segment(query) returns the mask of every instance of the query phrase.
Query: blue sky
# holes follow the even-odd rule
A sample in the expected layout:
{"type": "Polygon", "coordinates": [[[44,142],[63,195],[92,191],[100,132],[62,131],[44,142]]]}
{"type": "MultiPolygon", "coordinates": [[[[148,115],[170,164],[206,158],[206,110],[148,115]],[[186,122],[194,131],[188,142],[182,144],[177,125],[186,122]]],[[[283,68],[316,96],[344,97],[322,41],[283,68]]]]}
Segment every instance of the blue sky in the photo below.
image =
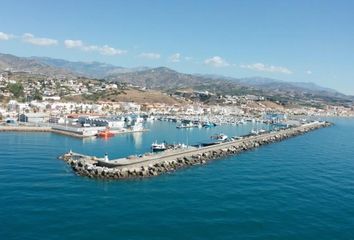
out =
{"type": "Polygon", "coordinates": [[[41,1],[37,0],[27,1],[1,1],[0,28],[0,52],[14,54],[20,56],[45,56],[77,61],[100,61],[126,67],[147,66],[166,66],[182,72],[192,73],[218,74],[236,77],[262,76],[291,81],[314,82],[323,86],[334,88],[348,94],[354,94],[354,1],[299,0],[295,1],[280,0],[206,1],[199,0],[159,1],[150,0],[140,1],[78,1],[41,1]]]}

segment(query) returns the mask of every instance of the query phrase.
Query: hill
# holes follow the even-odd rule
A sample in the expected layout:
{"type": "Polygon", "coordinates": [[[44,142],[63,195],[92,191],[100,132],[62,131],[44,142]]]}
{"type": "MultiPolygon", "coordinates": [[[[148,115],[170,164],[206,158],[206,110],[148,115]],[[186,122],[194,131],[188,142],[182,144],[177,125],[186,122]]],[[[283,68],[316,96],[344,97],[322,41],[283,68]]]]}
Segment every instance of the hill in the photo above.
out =
{"type": "Polygon", "coordinates": [[[153,90],[147,90],[147,91],[131,88],[126,89],[122,90],[109,91],[105,91],[100,93],[96,93],[92,95],[88,95],[82,94],[84,95],[69,96],[64,98],[64,100],[71,101],[80,102],[89,101],[96,102],[100,101],[105,102],[133,102],[141,104],[159,103],[163,103],[171,105],[185,103],[182,101],[174,98],[170,96],[159,91],[153,90]]]}
{"type": "Polygon", "coordinates": [[[4,54],[0,53],[0,70],[8,70],[14,72],[25,72],[37,74],[52,75],[60,75],[73,76],[74,74],[70,71],[68,69],[52,67],[52,66],[45,64],[35,60],[36,59],[30,59],[16,56],[8,54],[4,54]]]}
{"type": "Polygon", "coordinates": [[[331,103],[348,104],[354,102],[354,97],[343,94],[335,90],[319,86],[310,82],[290,82],[267,78],[258,77],[246,78],[235,78],[216,75],[211,75],[191,74],[181,73],[166,67],[150,68],[143,67],[133,68],[126,68],[98,62],[73,62],[65,60],[42,57],[35,57],[25,58],[7,54],[0,54],[0,70],[22,71],[32,73],[48,75],[58,75],[70,77],[85,76],[89,78],[96,78],[103,79],[110,82],[116,82],[127,83],[150,89],[172,92],[179,89],[186,88],[192,88],[196,90],[206,90],[218,94],[239,95],[250,94],[261,95],[275,101],[280,101],[284,103],[302,101],[326,102],[331,103]]]}
{"type": "Polygon", "coordinates": [[[57,59],[45,57],[30,57],[29,60],[35,60],[35,61],[52,67],[64,69],[68,70],[77,74],[78,75],[94,78],[104,78],[108,76],[108,75],[124,73],[138,71],[147,69],[146,67],[126,68],[105,63],[97,62],[96,61],[90,62],[84,62],[76,61],[78,62],[69,61],[61,59],[57,59]]]}
{"type": "Polygon", "coordinates": [[[193,86],[200,85],[206,85],[210,84],[213,80],[189,74],[180,73],[174,70],[164,67],[159,67],[157,68],[149,69],[145,70],[125,73],[111,75],[106,77],[107,81],[122,82],[129,83],[140,86],[153,89],[160,89],[164,90],[180,88],[193,86]]]}

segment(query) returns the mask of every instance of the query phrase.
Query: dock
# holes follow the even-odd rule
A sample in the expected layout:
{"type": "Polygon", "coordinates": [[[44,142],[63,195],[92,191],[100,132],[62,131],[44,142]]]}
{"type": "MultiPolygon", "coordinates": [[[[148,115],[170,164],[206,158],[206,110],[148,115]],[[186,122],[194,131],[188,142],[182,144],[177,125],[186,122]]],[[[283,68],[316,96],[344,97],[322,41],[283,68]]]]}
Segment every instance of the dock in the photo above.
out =
{"type": "MultiPolygon", "coordinates": [[[[45,132],[58,134],[77,138],[88,138],[93,137],[97,134],[95,133],[89,134],[85,134],[84,131],[73,131],[68,128],[62,127],[64,128],[58,128],[58,126],[41,126],[19,125],[15,125],[13,126],[0,126],[0,132],[45,132]]],[[[134,131],[131,129],[127,129],[123,131],[112,130],[117,135],[127,134],[131,133],[140,132],[145,132],[149,130],[147,129],[143,129],[138,131],[134,131]]],[[[104,129],[106,128],[102,128],[100,129],[104,129]]]]}
{"type": "Polygon", "coordinates": [[[112,160],[105,158],[98,158],[95,156],[89,156],[72,152],[66,153],[59,157],[70,165],[75,173],[81,176],[85,176],[90,178],[107,179],[115,179],[138,178],[155,176],[189,166],[193,165],[204,164],[211,160],[221,158],[226,156],[233,155],[259,147],[263,145],[281,141],[291,137],[295,137],[320,128],[331,126],[332,124],[328,122],[322,122],[316,121],[299,126],[247,137],[238,140],[234,140],[200,148],[194,147],[167,151],[157,154],[145,154],[141,156],[129,157],[112,160]]]}

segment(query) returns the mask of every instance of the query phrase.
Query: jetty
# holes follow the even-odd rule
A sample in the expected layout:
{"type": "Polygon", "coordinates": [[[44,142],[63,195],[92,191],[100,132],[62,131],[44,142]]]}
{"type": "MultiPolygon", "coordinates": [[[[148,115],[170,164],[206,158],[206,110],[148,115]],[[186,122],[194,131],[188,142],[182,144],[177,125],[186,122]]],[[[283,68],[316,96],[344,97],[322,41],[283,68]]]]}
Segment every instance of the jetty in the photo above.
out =
{"type": "MultiPolygon", "coordinates": [[[[96,136],[98,131],[106,129],[105,127],[84,128],[84,127],[79,128],[67,127],[58,125],[38,126],[24,125],[20,125],[6,126],[0,125],[0,132],[40,132],[53,133],[78,138],[90,138],[96,136]]],[[[112,130],[113,133],[117,135],[133,133],[138,132],[145,132],[149,130],[147,129],[136,130],[130,129],[125,129],[120,131],[116,130],[112,130]]]]}
{"type": "Polygon", "coordinates": [[[209,161],[231,155],[233,155],[259,147],[263,145],[272,143],[284,140],[288,138],[304,134],[310,131],[321,128],[333,125],[328,122],[315,121],[295,127],[274,131],[252,136],[248,136],[241,139],[224,142],[209,146],[197,148],[193,147],[168,151],[158,154],[152,154],[150,153],[138,156],[134,156],[112,160],[109,160],[107,155],[103,158],[99,158],[95,156],[90,156],[70,151],[58,157],[68,163],[76,174],[90,178],[105,179],[116,179],[139,178],[155,176],[189,166],[193,165],[204,164],[209,161]]]}

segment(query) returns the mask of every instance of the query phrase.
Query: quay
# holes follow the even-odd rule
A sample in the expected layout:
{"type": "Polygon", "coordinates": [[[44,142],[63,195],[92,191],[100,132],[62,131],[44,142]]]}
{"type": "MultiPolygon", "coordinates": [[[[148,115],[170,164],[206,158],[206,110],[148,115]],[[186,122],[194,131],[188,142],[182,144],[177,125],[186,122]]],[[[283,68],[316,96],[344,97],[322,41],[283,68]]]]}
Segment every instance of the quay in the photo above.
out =
{"type": "Polygon", "coordinates": [[[241,152],[250,150],[266,144],[276,142],[300,135],[321,128],[333,125],[328,122],[323,122],[315,121],[294,127],[247,137],[200,148],[192,147],[168,151],[158,154],[145,154],[140,156],[136,156],[112,160],[109,160],[107,156],[103,158],[98,158],[94,156],[89,156],[77,153],[71,152],[66,153],[59,157],[70,165],[75,173],[81,176],[85,176],[90,178],[105,179],[120,179],[150,177],[169,172],[192,165],[204,164],[211,160],[237,154],[241,152]]]}
{"type": "MultiPolygon", "coordinates": [[[[0,126],[0,132],[47,132],[59,134],[78,138],[87,138],[95,136],[97,131],[93,132],[88,129],[87,130],[86,134],[85,135],[85,131],[78,131],[70,130],[70,128],[66,128],[64,127],[60,128],[57,126],[39,126],[21,125],[18,125],[14,126],[0,126]]],[[[142,132],[149,131],[146,129],[142,129],[138,131],[135,131],[130,129],[126,129],[123,131],[114,131],[115,134],[125,134],[137,132],[142,132]]],[[[100,129],[106,129],[101,127],[100,129]]]]}

